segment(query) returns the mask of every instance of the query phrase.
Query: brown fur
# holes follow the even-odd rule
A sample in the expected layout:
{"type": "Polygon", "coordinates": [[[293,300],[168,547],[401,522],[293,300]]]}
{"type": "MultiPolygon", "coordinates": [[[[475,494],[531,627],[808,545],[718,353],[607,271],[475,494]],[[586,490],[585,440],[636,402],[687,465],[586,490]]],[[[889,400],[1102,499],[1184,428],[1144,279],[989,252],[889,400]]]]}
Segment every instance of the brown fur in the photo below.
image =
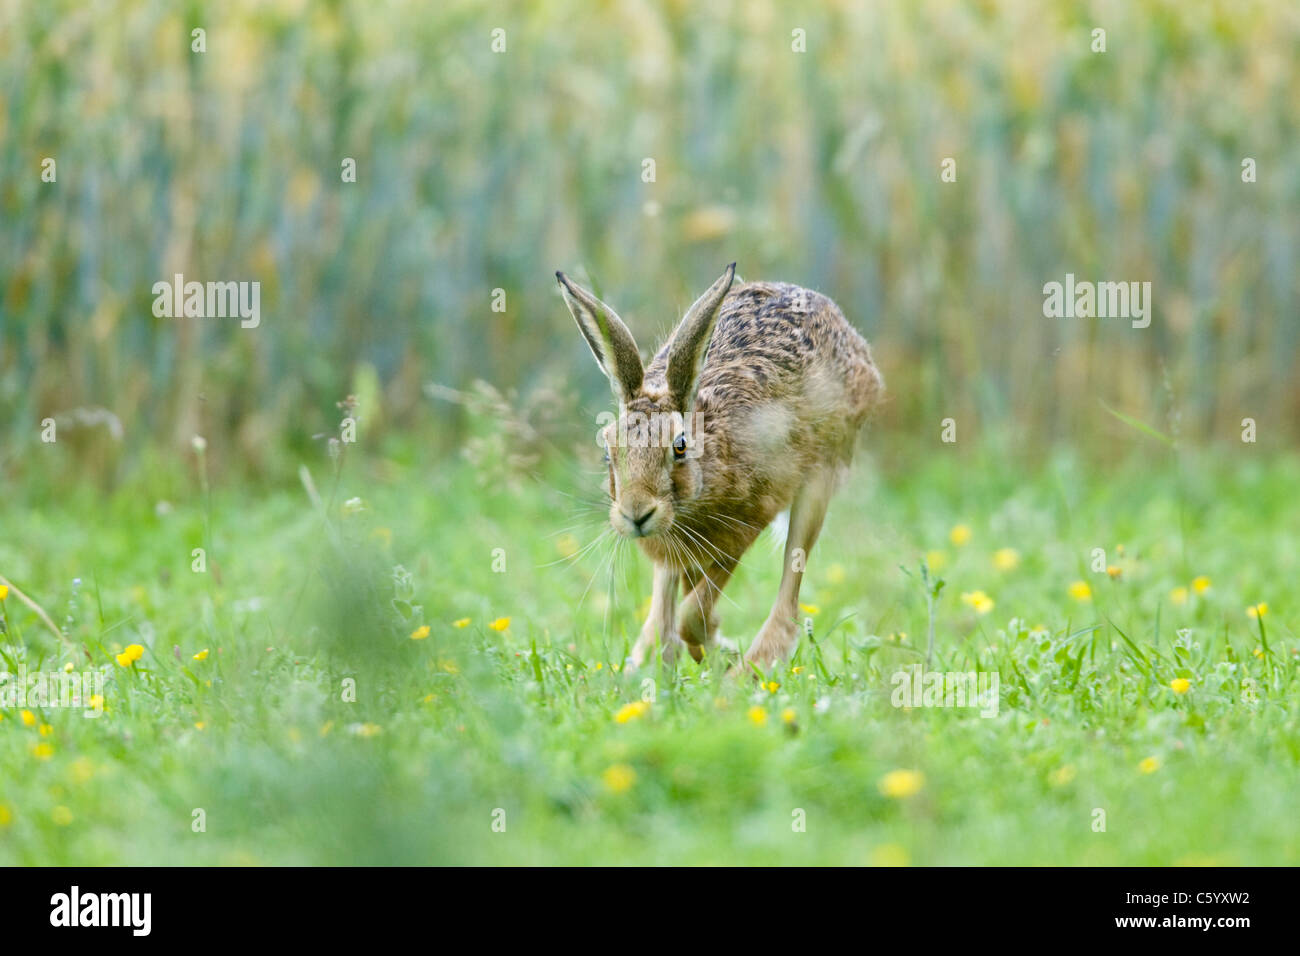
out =
{"type": "Polygon", "coordinates": [[[657,567],[652,612],[630,663],[638,665],[655,638],[664,640],[666,656],[672,656],[678,637],[698,660],[717,628],[713,605],[743,553],[779,512],[793,509],[781,596],[746,658],[766,665],[793,647],[801,565],[817,536],[827,500],[851,459],[856,435],[884,389],[867,343],[828,297],[787,283],[754,282],[732,287],[733,266],[692,306],[673,335],[643,371],[630,333],[610,308],[560,275],[566,299],[622,404],[619,421],[605,432],[610,461],[611,524],[621,533],[635,538],[657,567]],[[654,442],[635,420],[635,413],[663,415],[673,433],[683,433],[682,417],[695,413],[702,430],[689,445],[690,457],[680,459],[669,442],[654,442]],[[686,598],[674,609],[678,579],[685,583],[686,598]],[[628,429],[626,445],[618,441],[620,425],[628,429]]]}

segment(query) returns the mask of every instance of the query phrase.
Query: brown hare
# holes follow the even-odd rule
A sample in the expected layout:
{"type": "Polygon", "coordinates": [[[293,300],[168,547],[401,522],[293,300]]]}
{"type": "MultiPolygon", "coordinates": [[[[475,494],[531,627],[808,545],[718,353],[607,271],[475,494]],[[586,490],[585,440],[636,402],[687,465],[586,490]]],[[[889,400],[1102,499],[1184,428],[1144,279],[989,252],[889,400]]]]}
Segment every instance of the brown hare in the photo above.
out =
{"type": "Polygon", "coordinates": [[[755,282],[733,286],[734,263],[688,310],[672,335],[645,368],[631,333],[614,311],[560,272],[556,273],[565,301],[619,401],[619,417],[601,432],[608,459],[609,520],[615,531],[636,541],[655,564],[650,613],[628,659],[629,668],[640,667],[659,639],[666,661],[673,662],[683,645],[698,662],[718,632],[715,603],[746,550],[777,515],[789,508],[783,573],[776,601],[744,659],[765,668],[791,652],[797,639],[798,595],[807,557],[819,534],[830,497],[847,470],[859,428],[884,391],[868,345],[831,300],[818,293],[785,283],[755,282]],[[678,605],[678,584],[683,581],[684,596],[678,605]]]}

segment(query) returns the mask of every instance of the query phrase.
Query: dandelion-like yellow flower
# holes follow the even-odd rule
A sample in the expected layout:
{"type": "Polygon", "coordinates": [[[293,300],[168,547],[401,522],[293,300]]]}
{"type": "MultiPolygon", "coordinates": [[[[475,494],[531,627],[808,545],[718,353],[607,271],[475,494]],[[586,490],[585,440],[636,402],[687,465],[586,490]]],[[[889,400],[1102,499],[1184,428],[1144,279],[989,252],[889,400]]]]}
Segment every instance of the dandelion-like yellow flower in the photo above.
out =
{"type": "Polygon", "coordinates": [[[37,719],[33,713],[29,710],[24,709],[20,715],[22,723],[26,727],[31,727],[36,725],[37,719]]]}
{"type": "Polygon", "coordinates": [[[938,571],[947,565],[947,556],[946,552],[938,550],[930,550],[925,555],[925,561],[928,568],[932,571],[938,571]]]}
{"type": "Polygon", "coordinates": [[[951,542],[954,546],[961,547],[968,543],[972,536],[972,532],[969,526],[962,524],[958,524],[951,529],[949,537],[951,542]]]}
{"type": "Polygon", "coordinates": [[[642,701],[635,701],[624,705],[615,715],[615,721],[620,724],[623,724],[640,717],[650,710],[650,703],[642,701]]]}
{"type": "Polygon", "coordinates": [[[1211,581],[1207,576],[1201,575],[1193,579],[1191,587],[1197,594],[1201,594],[1210,589],[1211,585],[1211,581]]]}
{"type": "Polygon", "coordinates": [[[1112,580],[1120,578],[1123,573],[1123,568],[1115,565],[1108,565],[1106,569],[1106,573],[1112,580]]]}
{"type": "Polygon", "coordinates": [[[1268,606],[1267,602],[1260,602],[1247,608],[1246,613],[1253,619],[1258,619],[1268,615],[1268,606]]]}
{"type": "Polygon", "coordinates": [[[820,606],[813,604],[808,604],[800,603],[801,610],[810,615],[816,615],[820,613],[820,606]]]}
{"type": "Polygon", "coordinates": [[[1053,786],[1058,787],[1065,786],[1074,780],[1077,774],[1075,767],[1070,764],[1066,764],[1055,770],[1049,776],[1049,781],[1053,786]]]}
{"type": "Polygon", "coordinates": [[[91,696],[88,702],[91,709],[98,710],[103,710],[104,706],[104,699],[102,695],[96,694],[91,696]]]}
{"type": "Polygon", "coordinates": [[[1262,649],[1258,647],[1253,650],[1253,656],[1262,659],[1265,655],[1262,649]]]}
{"type": "Polygon", "coordinates": [[[206,722],[202,721],[194,722],[194,726],[197,730],[202,731],[206,728],[206,722]]]}
{"type": "Polygon", "coordinates": [[[1187,693],[1191,686],[1191,682],[1185,678],[1176,678],[1171,681],[1170,686],[1173,691],[1179,695],[1183,695],[1187,693]]]}
{"type": "Polygon", "coordinates": [[[426,624],[419,627],[410,634],[410,640],[422,640],[427,638],[430,633],[430,626],[426,624]]]}
{"type": "Polygon", "coordinates": [[[468,626],[471,622],[471,618],[465,617],[452,622],[452,626],[458,629],[462,629],[468,626]]]}
{"type": "Polygon", "coordinates": [[[602,780],[607,789],[616,794],[625,792],[632,788],[637,779],[636,771],[629,765],[621,763],[612,765],[602,773],[602,780]]]}
{"type": "Polygon", "coordinates": [[[196,661],[203,661],[207,659],[209,655],[209,649],[206,648],[192,655],[192,659],[196,661]]]}
{"type": "Polygon", "coordinates": [[[838,584],[843,583],[846,579],[846,572],[844,568],[841,564],[836,563],[831,565],[827,570],[827,581],[832,584],[838,584]]]}
{"type": "Polygon", "coordinates": [[[11,824],[13,817],[12,812],[7,804],[0,803],[0,827],[6,827],[11,824]]]}
{"type": "Polygon", "coordinates": [[[970,592],[966,592],[961,595],[961,600],[981,615],[991,612],[995,606],[995,602],[986,593],[981,590],[970,592]]]}
{"type": "Polygon", "coordinates": [[[754,705],[747,712],[748,719],[754,724],[758,726],[762,726],[767,722],[768,716],[767,712],[762,706],[754,705]]]}
{"type": "Polygon", "coordinates": [[[7,597],[9,589],[7,585],[0,585],[0,601],[4,601],[7,597]]]}
{"type": "Polygon", "coordinates": [[[889,772],[882,777],[879,783],[880,792],[885,796],[896,799],[903,799],[914,795],[922,789],[924,784],[924,775],[920,771],[902,769],[889,772]]]}
{"type": "Polygon", "coordinates": [[[1150,774],[1155,772],[1161,767],[1161,762],[1159,758],[1154,756],[1150,756],[1141,761],[1138,767],[1139,771],[1144,774],[1150,774]]]}
{"type": "Polygon", "coordinates": [[[1077,601],[1086,602],[1091,600],[1092,596],[1092,592],[1090,587],[1085,581],[1076,581],[1071,583],[1068,589],[1069,596],[1077,601]]]}
{"type": "Polygon", "coordinates": [[[791,724],[795,722],[797,718],[797,713],[795,709],[790,707],[783,709],[781,716],[783,723],[787,724],[791,724]]]}
{"type": "Polygon", "coordinates": [[[128,667],[143,656],[144,650],[143,646],[139,644],[131,644],[126,647],[122,653],[115,655],[119,666],[128,667]]]}
{"type": "Polygon", "coordinates": [[[42,723],[38,729],[40,736],[44,737],[52,735],[54,728],[48,724],[42,723]]]}
{"type": "Polygon", "coordinates": [[[877,867],[907,867],[910,863],[910,857],[906,849],[900,845],[891,843],[878,846],[871,850],[870,859],[871,865],[877,867]]]}
{"type": "Polygon", "coordinates": [[[1170,598],[1173,603],[1179,605],[1185,604],[1188,600],[1189,592],[1186,587],[1175,587],[1170,592],[1170,598]]]}
{"type": "Polygon", "coordinates": [[[33,755],[40,760],[48,760],[53,755],[54,749],[49,743],[40,743],[35,745],[31,748],[33,755]]]}
{"type": "Polygon", "coordinates": [[[488,626],[493,630],[500,632],[504,632],[510,625],[511,621],[511,617],[500,617],[490,622],[488,626]]]}
{"type": "Polygon", "coordinates": [[[1014,570],[1020,562],[1020,553],[1014,548],[1006,547],[996,551],[993,556],[993,563],[996,570],[1003,571],[1007,571],[1014,570]]]}
{"type": "Polygon", "coordinates": [[[777,682],[771,681],[765,684],[764,687],[769,693],[774,694],[778,691],[781,685],[777,682]]]}

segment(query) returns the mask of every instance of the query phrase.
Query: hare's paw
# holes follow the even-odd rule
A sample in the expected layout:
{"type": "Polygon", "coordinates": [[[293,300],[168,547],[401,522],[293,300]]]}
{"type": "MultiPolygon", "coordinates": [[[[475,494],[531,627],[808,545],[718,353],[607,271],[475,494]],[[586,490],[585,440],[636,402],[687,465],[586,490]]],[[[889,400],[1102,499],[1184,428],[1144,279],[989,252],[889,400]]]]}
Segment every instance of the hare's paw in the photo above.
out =
{"type": "MultiPolygon", "coordinates": [[[[624,662],[624,673],[629,673],[639,669],[652,657],[656,643],[656,633],[643,633],[633,647],[631,652],[624,662]]],[[[687,645],[674,635],[663,645],[663,659],[666,664],[670,665],[674,664],[687,645]]]]}
{"type": "Polygon", "coordinates": [[[794,647],[798,636],[798,627],[795,621],[785,618],[769,617],[745,655],[743,663],[747,666],[751,662],[765,670],[777,661],[786,657],[794,647]]]}

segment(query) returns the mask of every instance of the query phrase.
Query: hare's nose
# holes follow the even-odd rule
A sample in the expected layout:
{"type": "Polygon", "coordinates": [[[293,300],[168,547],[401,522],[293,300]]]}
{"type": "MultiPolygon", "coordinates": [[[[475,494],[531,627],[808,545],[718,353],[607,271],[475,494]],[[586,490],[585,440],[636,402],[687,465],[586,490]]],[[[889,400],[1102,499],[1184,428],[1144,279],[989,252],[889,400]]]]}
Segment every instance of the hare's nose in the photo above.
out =
{"type": "Polygon", "coordinates": [[[657,510],[657,506],[652,506],[646,510],[638,517],[627,515],[628,519],[635,525],[638,531],[642,531],[644,525],[657,510]]]}

